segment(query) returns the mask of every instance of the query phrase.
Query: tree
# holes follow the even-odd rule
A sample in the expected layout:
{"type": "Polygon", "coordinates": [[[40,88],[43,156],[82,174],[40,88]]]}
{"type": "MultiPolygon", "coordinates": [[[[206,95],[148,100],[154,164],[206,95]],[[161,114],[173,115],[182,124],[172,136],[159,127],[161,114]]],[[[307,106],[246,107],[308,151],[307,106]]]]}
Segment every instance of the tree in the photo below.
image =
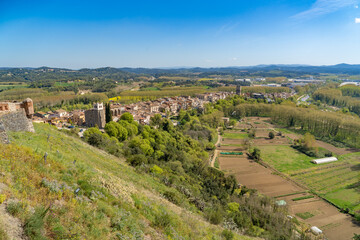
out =
{"type": "Polygon", "coordinates": [[[158,127],[160,125],[162,117],[160,114],[156,114],[150,118],[150,125],[153,126],[158,127]]]}
{"type": "Polygon", "coordinates": [[[108,123],[112,121],[112,115],[110,107],[110,103],[105,103],[105,113],[106,123],[108,123]]]}
{"type": "Polygon", "coordinates": [[[124,120],[130,123],[131,123],[135,120],[134,119],[133,117],[130,113],[126,112],[125,113],[121,115],[120,120],[124,120]]]}
{"type": "Polygon", "coordinates": [[[275,135],[273,131],[270,131],[269,133],[269,137],[270,139],[274,139],[275,135]]]}
{"type": "Polygon", "coordinates": [[[261,154],[260,149],[255,147],[250,154],[250,158],[256,160],[254,161],[259,161],[260,159],[261,154]]]}
{"type": "Polygon", "coordinates": [[[248,133],[249,138],[255,138],[256,133],[255,129],[252,129],[249,131],[249,135],[248,133]]]}
{"type": "Polygon", "coordinates": [[[305,151],[306,150],[310,150],[316,147],[316,141],[314,136],[308,132],[304,135],[304,136],[302,140],[302,145],[305,151]]]}

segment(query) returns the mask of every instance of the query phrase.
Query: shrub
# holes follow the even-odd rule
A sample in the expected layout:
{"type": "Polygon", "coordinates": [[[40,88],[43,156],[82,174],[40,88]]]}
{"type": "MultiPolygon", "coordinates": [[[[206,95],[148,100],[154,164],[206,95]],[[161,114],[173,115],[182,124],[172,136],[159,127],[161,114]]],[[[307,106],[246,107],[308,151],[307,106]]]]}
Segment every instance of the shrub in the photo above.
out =
{"type": "Polygon", "coordinates": [[[260,154],[260,149],[255,147],[251,152],[250,154],[250,158],[256,160],[254,161],[258,161],[260,160],[261,152],[260,154]]]}
{"type": "Polygon", "coordinates": [[[150,171],[155,174],[159,175],[163,173],[163,169],[156,165],[154,165],[151,169],[150,167],[150,171]]]}
{"type": "Polygon", "coordinates": [[[43,207],[39,207],[37,208],[36,208],[34,213],[25,220],[24,231],[26,235],[27,236],[31,239],[41,240],[45,240],[46,238],[42,235],[44,223],[44,219],[47,212],[48,212],[49,208],[45,209],[43,207]]]}
{"type": "Polygon", "coordinates": [[[274,139],[275,135],[273,131],[270,131],[269,133],[269,137],[270,139],[274,139]]]}
{"type": "Polygon", "coordinates": [[[13,201],[14,202],[9,202],[6,207],[7,212],[13,216],[19,216],[19,215],[23,210],[23,204],[21,202],[17,202],[13,201]]]}
{"type": "Polygon", "coordinates": [[[223,213],[220,208],[217,207],[217,208],[208,209],[206,212],[206,217],[210,223],[217,225],[221,223],[223,220],[223,213]]]}
{"type": "Polygon", "coordinates": [[[227,240],[232,240],[234,237],[234,235],[232,231],[227,229],[225,229],[221,232],[223,233],[221,234],[224,239],[227,240]]]}
{"type": "Polygon", "coordinates": [[[161,211],[155,214],[155,218],[153,224],[156,227],[164,228],[170,225],[172,220],[171,221],[171,216],[164,210],[159,210],[161,211]]]}
{"type": "Polygon", "coordinates": [[[175,204],[179,204],[181,202],[181,198],[180,197],[176,192],[172,191],[165,191],[167,192],[163,192],[165,193],[163,194],[165,198],[169,200],[171,202],[175,204]]]}
{"type": "Polygon", "coordinates": [[[134,155],[128,158],[127,161],[131,165],[135,167],[136,166],[142,165],[143,163],[146,164],[148,162],[146,157],[144,155],[140,154],[135,154],[137,155],[134,155]]]}
{"type": "Polygon", "coordinates": [[[2,204],[6,199],[6,195],[2,194],[0,194],[0,204],[2,204]]]}

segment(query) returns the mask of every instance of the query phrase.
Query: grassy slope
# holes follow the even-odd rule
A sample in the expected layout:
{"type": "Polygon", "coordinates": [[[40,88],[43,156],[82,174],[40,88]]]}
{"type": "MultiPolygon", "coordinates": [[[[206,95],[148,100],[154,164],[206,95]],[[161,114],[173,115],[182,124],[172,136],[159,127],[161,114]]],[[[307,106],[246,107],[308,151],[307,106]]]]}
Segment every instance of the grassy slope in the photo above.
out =
{"type": "MultiPolygon", "coordinates": [[[[51,205],[51,211],[45,216],[45,226],[47,238],[96,239],[116,239],[125,237],[144,236],[148,235],[153,239],[176,238],[180,235],[186,239],[221,239],[222,228],[208,223],[198,214],[193,206],[186,202],[180,207],[169,202],[160,195],[170,189],[150,176],[138,173],[121,159],[112,156],[92,147],[78,139],[66,135],[47,125],[41,124],[35,124],[36,133],[10,133],[13,144],[9,145],[0,145],[0,172],[4,173],[0,180],[10,188],[5,192],[7,199],[15,198],[24,203],[22,212],[17,216],[24,221],[31,215],[31,209],[40,206],[47,207],[51,205]],[[48,154],[46,166],[42,157],[46,151],[48,154]],[[46,186],[41,183],[44,178],[52,184],[46,186]],[[59,186],[64,183],[69,186],[59,191],[59,186]],[[75,188],[80,188],[79,195],[74,194],[75,188]]],[[[246,237],[236,235],[234,239],[249,239],[246,237]]]]}

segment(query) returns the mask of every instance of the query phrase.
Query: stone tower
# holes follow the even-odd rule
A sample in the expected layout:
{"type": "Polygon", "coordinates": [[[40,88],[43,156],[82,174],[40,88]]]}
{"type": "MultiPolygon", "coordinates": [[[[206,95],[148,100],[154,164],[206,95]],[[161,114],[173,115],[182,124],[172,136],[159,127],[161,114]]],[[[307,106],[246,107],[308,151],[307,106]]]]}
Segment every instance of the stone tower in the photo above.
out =
{"type": "Polygon", "coordinates": [[[94,127],[97,126],[101,129],[104,128],[106,123],[105,118],[105,110],[103,106],[103,103],[95,103],[92,109],[85,111],[85,118],[86,126],[90,127],[94,127]]]}
{"type": "Polygon", "coordinates": [[[236,95],[239,95],[240,97],[241,93],[241,87],[242,86],[238,85],[236,87],[236,95]]]}

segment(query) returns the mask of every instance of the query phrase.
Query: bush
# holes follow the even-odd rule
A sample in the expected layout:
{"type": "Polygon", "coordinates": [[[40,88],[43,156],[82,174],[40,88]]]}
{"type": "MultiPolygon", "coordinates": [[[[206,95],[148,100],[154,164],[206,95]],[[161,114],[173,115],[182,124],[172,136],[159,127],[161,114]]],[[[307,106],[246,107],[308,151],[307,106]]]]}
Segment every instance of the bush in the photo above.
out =
{"type": "Polygon", "coordinates": [[[151,169],[150,167],[150,171],[155,174],[159,175],[163,173],[163,169],[156,165],[154,165],[151,169]]]}
{"type": "Polygon", "coordinates": [[[6,199],[6,195],[2,194],[0,194],[0,204],[2,204],[6,199]]]}
{"type": "Polygon", "coordinates": [[[223,233],[221,234],[225,240],[232,240],[234,237],[234,235],[232,231],[227,229],[225,229],[221,232],[223,233]]]}
{"type": "Polygon", "coordinates": [[[31,239],[41,240],[45,240],[46,238],[42,235],[44,223],[44,218],[49,209],[45,209],[42,207],[38,207],[32,215],[26,219],[25,223],[24,228],[25,235],[29,237],[31,239]]]}
{"type": "Polygon", "coordinates": [[[270,131],[269,133],[269,137],[270,139],[274,139],[275,135],[273,131],[270,131]]]}
{"type": "Polygon", "coordinates": [[[155,218],[153,224],[156,227],[164,228],[170,225],[172,220],[171,221],[171,216],[164,210],[159,210],[161,211],[155,214],[155,218]]]}
{"type": "Polygon", "coordinates": [[[12,201],[14,202],[9,202],[6,207],[6,211],[13,216],[19,216],[19,215],[23,210],[23,204],[20,202],[16,202],[12,201]]]}
{"type": "Polygon", "coordinates": [[[127,162],[131,164],[130,165],[134,166],[134,167],[142,165],[143,163],[146,164],[148,162],[146,157],[144,155],[140,154],[135,154],[137,155],[132,156],[127,159],[127,162]]]}
{"type": "Polygon", "coordinates": [[[173,203],[178,205],[181,201],[181,199],[179,195],[178,196],[177,192],[171,191],[165,191],[167,192],[163,192],[165,193],[163,194],[166,199],[173,203]]]}
{"type": "Polygon", "coordinates": [[[206,217],[210,223],[217,225],[221,223],[223,220],[223,213],[220,208],[211,208],[206,211],[206,217]]]}

